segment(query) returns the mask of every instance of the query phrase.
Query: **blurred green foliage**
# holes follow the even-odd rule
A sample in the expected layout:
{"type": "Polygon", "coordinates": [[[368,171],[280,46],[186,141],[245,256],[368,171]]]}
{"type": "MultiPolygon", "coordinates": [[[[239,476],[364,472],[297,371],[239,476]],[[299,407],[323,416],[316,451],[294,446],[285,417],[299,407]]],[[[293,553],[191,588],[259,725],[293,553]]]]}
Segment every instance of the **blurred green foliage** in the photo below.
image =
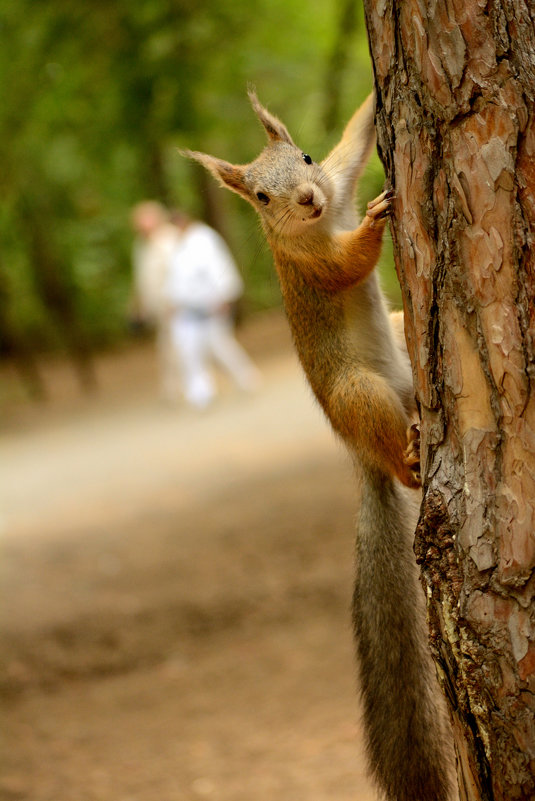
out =
{"type": "MultiPolygon", "coordinates": [[[[241,163],[255,156],[263,145],[263,134],[250,109],[246,94],[247,84],[255,84],[261,101],[284,120],[297,141],[317,158],[327,153],[351,113],[372,87],[371,67],[360,4],[341,0],[310,0],[306,5],[290,0],[227,0],[94,0],[86,4],[68,0],[0,0],[0,73],[5,96],[0,108],[0,129],[4,155],[0,169],[4,196],[0,212],[0,341],[3,354],[27,354],[48,349],[66,349],[83,362],[89,351],[125,337],[131,271],[129,209],[141,199],[156,198],[218,223],[234,252],[246,279],[246,311],[279,303],[277,282],[254,213],[240,199],[220,190],[178,154],[179,146],[205,150],[241,163]]],[[[381,165],[374,156],[360,193],[365,201],[379,192],[383,181],[381,165]]]]}

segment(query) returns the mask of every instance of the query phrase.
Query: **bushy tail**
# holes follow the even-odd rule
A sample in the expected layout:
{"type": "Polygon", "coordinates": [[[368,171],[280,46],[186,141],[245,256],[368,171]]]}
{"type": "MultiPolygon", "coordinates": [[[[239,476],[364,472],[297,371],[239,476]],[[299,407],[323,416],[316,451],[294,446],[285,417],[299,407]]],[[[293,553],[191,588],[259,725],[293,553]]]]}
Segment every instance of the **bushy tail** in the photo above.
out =
{"type": "Polygon", "coordinates": [[[378,473],[367,473],[363,487],[357,534],[357,571],[353,605],[353,615],[368,755],[372,773],[388,801],[446,801],[450,798],[451,750],[435,673],[427,645],[423,591],[418,583],[416,565],[412,547],[415,517],[406,491],[390,478],[378,473]]]}

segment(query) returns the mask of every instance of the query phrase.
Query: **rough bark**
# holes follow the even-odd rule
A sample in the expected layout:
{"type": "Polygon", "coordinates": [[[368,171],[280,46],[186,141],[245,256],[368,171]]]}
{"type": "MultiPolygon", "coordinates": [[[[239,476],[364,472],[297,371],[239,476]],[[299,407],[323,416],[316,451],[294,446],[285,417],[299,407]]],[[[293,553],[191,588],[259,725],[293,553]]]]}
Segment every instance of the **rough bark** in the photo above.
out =
{"type": "Polygon", "coordinates": [[[535,109],[535,33],[532,7],[519,0],[488,2],[484,0],[364,0],[376,81],[378,142],[387,177],[397,193],[392,227],[396,264],[404,296],[406,330],[421,418],[424,499],[415,543],[428,595],[432,646],[452,716],[462,799],[535,799],[535,614],[533,609],[535,552],[535,403],[534,384],[535,310],[535,109]]]}

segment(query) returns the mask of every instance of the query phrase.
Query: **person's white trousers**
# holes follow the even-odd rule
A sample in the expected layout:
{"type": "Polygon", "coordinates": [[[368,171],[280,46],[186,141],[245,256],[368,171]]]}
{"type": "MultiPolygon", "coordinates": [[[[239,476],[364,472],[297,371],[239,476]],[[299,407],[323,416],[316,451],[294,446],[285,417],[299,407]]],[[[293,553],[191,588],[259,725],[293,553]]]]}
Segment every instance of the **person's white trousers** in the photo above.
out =
{"type": "Polygon", "coordinates": [[[232,324],[227,315],[219,315],[202,316],[183,312],[175,315],[171,325],[171,338],[182,369],[184,396],[188,402],[199,408],[204,408],[212,401],[217,393],[216,385],[210,366],[212,359],[218,363],[233,379],[240,388],[249,391],[255,388],[259,381],[259,372],[233,334],[232,324]]]}

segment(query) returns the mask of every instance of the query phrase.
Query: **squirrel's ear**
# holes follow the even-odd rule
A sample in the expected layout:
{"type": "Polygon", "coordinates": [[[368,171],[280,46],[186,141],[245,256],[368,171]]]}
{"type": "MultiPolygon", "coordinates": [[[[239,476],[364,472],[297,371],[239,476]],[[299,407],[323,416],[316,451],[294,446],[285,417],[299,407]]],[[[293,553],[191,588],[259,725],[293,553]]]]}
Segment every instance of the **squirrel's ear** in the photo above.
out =
{"type": "Polygon", "coordinates": [[[253,109],[264,127],[270,141],[282,141],[294,145],[293,141],[285,125],[277,118],[265,109],[259,102],[255,92],[251,90],[248,93],[253,109]]]}
{"type": "Polygon", "coordinates": [[[245,167],[240,165],[235,165],[206,154],[200,152],[185,150],[181,150],[181,154],[200,163],[214,175],[222,185],[250,200],[250,194],[246,188],[244,179],[245,167]]]}

